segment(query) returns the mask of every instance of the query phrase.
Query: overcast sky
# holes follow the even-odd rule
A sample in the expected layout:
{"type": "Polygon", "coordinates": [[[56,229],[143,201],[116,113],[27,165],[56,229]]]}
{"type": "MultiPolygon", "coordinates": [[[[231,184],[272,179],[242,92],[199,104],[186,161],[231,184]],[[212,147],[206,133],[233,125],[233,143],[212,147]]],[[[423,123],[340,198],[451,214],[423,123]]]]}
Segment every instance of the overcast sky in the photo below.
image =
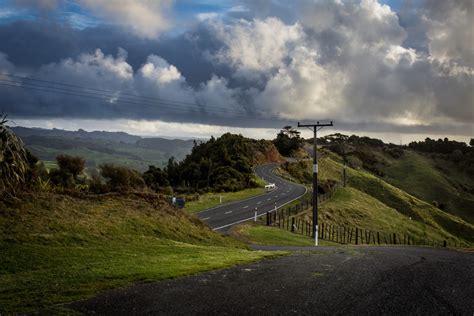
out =
{"type": "Polygon", "coordinates": [[[92,0],[0,0],[0,106],[17,125],[92,130],[121,130],[139,135],[198,137],[217,136],[227,131],[257,138],[272,138],[280,127],[298,122],[334,120],[335,128],[326,132],[343,132],[382,138],[397,143],[428,137],[447,137],[466,140],[474,136],[474,93],[473,2],[469,0],[383,1],[368,0],[342,1],[297,0],[293,1],[233,0],[224,1],[92,0]]]}

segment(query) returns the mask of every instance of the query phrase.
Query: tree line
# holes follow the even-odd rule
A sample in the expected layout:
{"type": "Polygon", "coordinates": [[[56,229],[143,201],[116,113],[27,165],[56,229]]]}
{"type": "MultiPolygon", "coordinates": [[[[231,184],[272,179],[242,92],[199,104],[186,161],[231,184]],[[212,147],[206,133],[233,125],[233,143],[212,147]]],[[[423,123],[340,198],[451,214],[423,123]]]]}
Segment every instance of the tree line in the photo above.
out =
{"type": "Polygon", "coordinates": [[[255,140],[228,133],[223,135],[217,139],[213,137],[205,142],[195,142],[191,152],[185,159],[179,162],[172,157],[168,161],[165,167],[149,166],[148,170],[143,173],[126,167],[108,163],[102,164],[96,170],[85,172],[86,161],[81,157],[62,154],[56,157],[57,168],[49,169],[26,149],[20,139],[4,124],[1,124],[0,137],[3,154],[3,159],[0,163],[1,176],[0,191],[6,192],[8,188],[40,186],[42,190],[67,190],[97,193],[118,192],[132,190],[149,190],[165,193],[200,193],[210,191],[220,192],[235,191],[258,186],[253,170],[253,166],[256,162],[255,157],[262,153],[271,143],[264,140],[255,140]],[[13,185],[3,177],[11,172],[11,181],[17,181],[19,185],[13,185]],[[16,166],[21,166],[21,170],[17,170],[16,166]]]}

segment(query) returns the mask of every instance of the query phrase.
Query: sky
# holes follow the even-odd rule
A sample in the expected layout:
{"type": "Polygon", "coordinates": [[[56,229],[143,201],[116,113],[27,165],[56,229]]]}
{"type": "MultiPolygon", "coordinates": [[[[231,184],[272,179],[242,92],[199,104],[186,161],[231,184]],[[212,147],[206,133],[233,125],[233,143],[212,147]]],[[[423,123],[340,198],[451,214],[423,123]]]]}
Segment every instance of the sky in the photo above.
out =
{"type": "MultiPolygon", "coordinates": [[[[218,136],[227,131],[255,138],[273,138],[282,126],[333,120],[335,127],[325,130],[325,134],[338,132],[376,137],[395,143],[432,138],[447,137],[465,141],[474,136],[474,94],[473,1],[413,0],[400,1],[354,0],[298,0],[292,1],[272,0],[196,0],[0,0],[0,107],[16,125],[49,128],[122,131],[144,136],[193,137],[218,136]]],[[[303,136],[309,137],[311,133],[304,131],[303,136]]]]}

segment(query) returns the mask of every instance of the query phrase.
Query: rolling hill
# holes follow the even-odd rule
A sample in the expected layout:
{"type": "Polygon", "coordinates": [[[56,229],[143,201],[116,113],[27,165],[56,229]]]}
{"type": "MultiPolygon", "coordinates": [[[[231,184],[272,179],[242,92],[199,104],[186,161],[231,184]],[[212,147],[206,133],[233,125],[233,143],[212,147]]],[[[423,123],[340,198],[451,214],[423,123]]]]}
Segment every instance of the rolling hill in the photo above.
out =
{"type": "Polygon", "coordinates": [[[462,143],[451,141],[447,139],[435,141],[428,139],[424,142],[412,143],[408,146],[400,146],[392,144],[386,144],[379,140],[365,137],[347,136],[337,134],[323,139],[324,147],[337,155],[335,159],[342,162],[345,155],[348,165],[358,170],[364,170],[424,201],[435,206],[444,211],[462,218],[472,224],[474,223],[474,183],[471,179],[474,175],[472,167],[474,163],[474,148],[462,143]],[[430,148],[431,152],[426,152],[419,150],[434,143],[430,148]]]}
{"type": "MultiPolygon", "coordinates": [[[[342,225],[355,226],[376,231],[393,231],[401,233],[407,233],[418,238],[425,238],[437,240],[447,239],[460,241],[467,245],[474,243],[474,225],[454,215],[444,211],[398,188],[365,170],[348,167],[347,172],[348,187],[338,187],[332,198],[321,206],[320,218],[326,222],[342,225]]],[[[343,166],[340,161],[342,159],[335,154],[326,151],[319,161],[321,186],[323,190],[326,183],[342,183],[343,166]]],[[[283,164],[282,171],[308,185],[311,178],[311,161],[306,161],[283,164]]],[[[304,215],[308,221],[311,217],[310,210],[304,215]]]]}
{"type": "Polygon", "coordinates": [[[183,159],[191,150],[194,145],[194,140],[155,138],[144,138],[121,132],[105,132],[101,131],[87,132],[83,130],[73,131],[68,131],[55,129],[51,130],[34,128],[14,127],[12,129],[24,142],[29,150],[40,159],[52,165],[56,156],[60,154],[78,155],[86,159],[88,169],[94,169],[103,163],[113,163],[129,167],[141,171],[145,171],[149,165],[162,166],[172,157],[179,161],[183,159]]]}

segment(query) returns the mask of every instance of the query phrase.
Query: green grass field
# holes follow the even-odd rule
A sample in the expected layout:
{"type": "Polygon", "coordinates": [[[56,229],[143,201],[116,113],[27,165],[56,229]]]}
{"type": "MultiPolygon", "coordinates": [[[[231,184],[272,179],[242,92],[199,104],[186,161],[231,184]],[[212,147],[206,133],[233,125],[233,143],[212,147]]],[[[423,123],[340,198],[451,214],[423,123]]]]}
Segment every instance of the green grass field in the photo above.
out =
{"type": "Polygon", "coordinates": [[[115,196],[81,199],[51,194],[24,196],[25,201],[14,205],[0,205],[0,314],[37,311],[43,309],[58,311],[60,304],[92,296],[99,291],[124,286],[136,282],[150,282],[253,261],[283,253],[249,251],[243,243],[213,232],[197,220],[182,212],[171,208],[155,196],[115,196]]]}
{"type": "MultiPolygon", "coordinates": [[[[259,245],[268,245],[291,246],[314,246],[314,240],[311,238],[277,228],[258,225],[244,224],[236,227],[233,232],[238,238],[248,243],[259,245]]],[[[319,244],[323,246],[340,246],[340,244],[323,240],[319,240],[319,244]]]]}

